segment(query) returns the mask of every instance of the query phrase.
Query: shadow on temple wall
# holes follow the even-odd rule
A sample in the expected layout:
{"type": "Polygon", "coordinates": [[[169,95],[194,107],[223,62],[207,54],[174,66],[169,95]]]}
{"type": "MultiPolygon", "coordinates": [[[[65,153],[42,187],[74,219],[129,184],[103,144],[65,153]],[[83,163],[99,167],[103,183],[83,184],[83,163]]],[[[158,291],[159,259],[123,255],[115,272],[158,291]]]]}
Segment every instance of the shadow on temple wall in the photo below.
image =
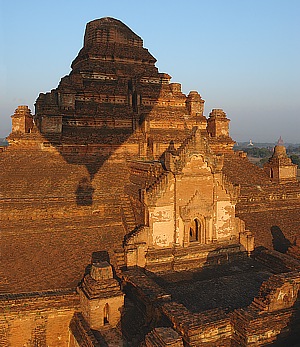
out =
{"type": "Polygon", "coordinates": [[[110,263],[110,259],[108,251],[96,251],[92,253],[91,261],[89,265],[86,266],[84,275],[85,275],[89,274],[93,263],[102,262],[106,261],[106,262],[110,263]]]}
{"type": "MultiPolygon", "coordinates": [[[[81,179],[75,192],[77,206],[88,206],[93,204],[94,191],[93,182],[96,175],[112,156],[118,160],[126,159],[127,153],[131,160],[134,151],[139,152],[142,147],[142,153],[136,153],[136,157],[150,155],[153,145],[153,140],[149,135],[144,124],[156,104],[163,88],[168,95],[172,92],[169,84],[170,76],[159,72],[155,65],[156,60],[143,45],[143,40],[123,23],[115,19],[107,17],[95,20],[87,24],[82,48],[72,63],[70,74],[62,78],[57,88],[45,94],[41,93],[36,101],[35,108],[35,120],[37,128],[41,130],[46,143],[56,148],[61,154],[67,163],[85,166],[90,177],[81,179]],[[130,149],[119,150],[130,138],[138,133],[138,137],[131,144],[130,149]],[[114,42],[110,41],[113,36],[119,38],[114,42]],[[104,31],[107,35],[98,35],[104,31]]],[[[116,178],[116,172],[109,172],[109,165],[106,165],[104,174],[111,175],[110,185],[102,188],[121,192],[117,185],[121,183],[116,178]]]]}
{"type": "MultiPolygon", "coordinates": [[[[56,148],[68,164],[79,165],[85,166],[87,170],[89,177],[83,177],[79,182],[75,192],[76,200],[78,206],[85,206],[92,205],[95,188],[93,185],[94,178],[108,161],[116,159],[116,163],[111,165],[118,166],[118,169],[112,170],[110,165],[106,165],[102,173],[111,179],[106,181],[106,186],[102,185],[100,188],[121,193],[122,188],[118,176],[118,171],[122,177],[122,160],[124,165],[126,158],[134,159],[140,156],[145,157],[151,152],[149,136],[145,130],[144,124],[152,110],[153,106],[144,106],[134,107],[130,104],[123,107],[111,105],[104,105],[103,110],[99,111],[99,104],[97,109],[83,112],[79,109],[74,111],[77,113],[82,112],[88,123],[93,121],[98,118],[102,119],[106,117],[114,117],[117,122],[128,122],[132,124],[130,128],[116,128],[85,126],[79,126],[63,125],[59,141],[52,134],[42,133],[46,143],[50,143],[52,147],[56,148]],[[130,143],[131,136],[138,137],[139,144],[144,144],[144,149],[145,153],[141,154],[137,145],[135,150],[127,150],[125,143],[130,143]]],[[[156,85],[150,90],[143,90],[144,87],[137,83],[134,88],[138,93],[140,99],[150,94],[152,102],[154,105],[161,92],[161,85],[156,85]]],[[[126,98],[129,99],[132,91],[125,87],[126,98]]],[[[137,139],[135,139],[132,144],[136,143],[137,139]]],[[[138,79],[135,75],[134,79],[138,79]]]]}
{"type": "Polygon", "coordinates": [[[92,253],[91,263],[103,262],[107,262],[110,263],[110,259],[108,251],[104,250],[106,251],[96,251],[92,253]]]}
{"type": "Polygon", "coordinates": [[[281,229],[277,226],[273,226],[271,227],[272,241],[273,249],[277,251],[282,253],[286,253],[289,247],[293,245],[292,244],[285,236],[281,229]]]}
{"type": "MultiPolygon", "coordinates": [[[[125,294],[124,308],[121,317],[121,329],[123,336],[125,336],[130,346],[141,346],[141,342],[144,341],[146,335],[155,327],[172,327],[172,324],[167,317],[163,315],[158,305],[152,301],[131,283],[123,283],[123,290],[125,294]]],[[[144,268],[135,267],[135,271],[139,272],[144,276],[144,268]]],[[[151,288],[149,288],[149,292],[151,293],[151,288]]]]}
{"type": "MultiPolygon", "coordinates": [[[[120,184],[120,180],[117,176],[119,171],[120,176],[125,175],[124,171],[124,166],[126,159],[133,159],[138,158],[141,154],[137,152],[128,154],[124,144],[130,142],[131,137],[137,135],[140,143],[144,143],[147,153],[151,152],[147,146],[152,144],[149,140],[149,134],[145,133],[144,128],[144,124],[152,110],[152,107],[139,108],[138,111],[130,110],[128,108],[115,110],[112,106],[111,111],[107,111],[107,115],[112,113],[118,115],[127,114],[132,113],[127,120],[134,123],[134,119],[140,120],[130,129],[111,129],[109,130],[105,127],[79,127],[63,126],[61,135],[59,141],[51,134],[41,133],[45,143],[49,143],[53,147],[57,149],[67,164],[84,166],[87,170],[88,176],[81,178],[74,193],[76,198],[76,202],[78,206],[89,206],[93,205],[94,199],[94,192],[96,188],[93,183],[95,177],[100,171],[102,175],[107,176],[107,182],[100,187],[103,190],[121,193],[123,188],[120,184]],[[115,165],[116,169],[113,171],[110,165],[106,165],[102,173],[103,165],[110,160],[117,159],[115,165]],[[124,151],[120,148],[124,145],[124,151]],[[73,150],[70,154],[70,148],[73,150]]],[[[160,93],[160,89],[155,88],[151,96],[152,100],[156,100],[160,93]]],[[[86,115],[92,119],[97,118],[97,114],[86,115]]],[[[140,90],[140,96],[144,92],[140,90]]],[[[144,153],[142,157],[147,157],[144,153]]],[[[125,176],[123,182],[125,182],[125,176]]]]}
{"type": "Polygon", "coordinates": [[[137,299],[132,300],[132,297],[129,297],[127,292],[124,301],[124,307],[121,318],[121,323],[120,328],[121,326],[122,335],[125,336],[127,341],[129,341],[131,346],[139,346],[144,339],[147,333],[151,332],[151,327],[147,326],[146,319],[146,311],[147,311],[146,307],[142,307],[143,303],[138,301],[137,299]]]}
{"type": "MultiPolygon", "coordinates": [[[[148,276],[171,295],[173,300],[184,305],[191,312],[196,313],[217,308],[221,308],[228,312],[238,308],[245,307],[251,304],[253,300],[258,294],[262,283],[269,278],[271,274],[263,267],[245,253],[229,252],[224,252],[224,248],[220,247],[215,249],[208,254],[205,261],[201,259],[197,266],[190,264],[190,269],[182,271],[166,271],[163,276],[150,271],[146,270],[148,276]],[[244,286],[247,282],[247,287],[244,286]]],[[[182,266],[186,267],[188,266],[185,262],[182,266]]],[[[191,263],[196,261],[191,259],[191,263]]],[[[180,267],[180,263],[176,266],[180,267]]]]}
{"type": "Polygon", "coordinates": [[[85,177],[80,180],[76,192],[76,202],[78,206],[89,206],[93,204],[93,193],[95,189],[93,187],[91,181],[89,177],[85,177]]]}

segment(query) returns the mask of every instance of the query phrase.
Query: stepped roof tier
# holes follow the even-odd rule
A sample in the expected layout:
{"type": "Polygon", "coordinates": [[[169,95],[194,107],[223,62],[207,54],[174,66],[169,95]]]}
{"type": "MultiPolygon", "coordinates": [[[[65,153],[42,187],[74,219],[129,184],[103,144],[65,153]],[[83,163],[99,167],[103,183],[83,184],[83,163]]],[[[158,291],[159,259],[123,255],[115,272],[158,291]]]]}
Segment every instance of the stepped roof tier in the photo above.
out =
{"type": "MultiPolygon", "coordinates": [[[[76,127],[89,128],[93,134],[96,128],[111,130],[120,129],[128,131],[132,134],[136,129],[145,130],[146,126],[152,128],[150,121],[163,123],[167,120],[161,115],[166,114],[168,121],[173,122],[175,127],[180,123],[180,127],[191,126],[191,121],[195,124],[195,119],[191,120],[188,116],[187,98],[181,91],[181,86],[177,83],[170,83],[171,77],[165,73],[160,73],[155,65],[156,60],[143,45],[142,39],[134,33],[124,24],[118,20],[111,18],[103,18],[87,23],[83,47],[72,64],[72,70],[69,75],[62,78],[58,87],[49,93],[40,94],[36,102],[36,108],[35,121],[42,133],[49,134],[59,133],[63,135],[65,129],[76,127]],[[148,119],[147,125],[143,123],[148,119]]],[[[203,101],[198,94],[197,102],[200,120],[203,112],[203,101]]],[[[164,124],[156,124],[154,128],[160,128],[164,124]]]]}

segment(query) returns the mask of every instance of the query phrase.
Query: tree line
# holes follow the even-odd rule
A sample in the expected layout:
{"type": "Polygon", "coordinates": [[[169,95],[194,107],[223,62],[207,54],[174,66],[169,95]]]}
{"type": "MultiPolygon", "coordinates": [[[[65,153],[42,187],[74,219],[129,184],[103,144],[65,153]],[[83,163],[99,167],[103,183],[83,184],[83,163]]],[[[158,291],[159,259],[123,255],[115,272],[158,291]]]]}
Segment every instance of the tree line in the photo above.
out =
{"type": "MultiPolygon", "coordinates": [[[[242,150],[247,153],[248,156],[256,158],[261,158],[260,162],[259,163],[260,166],[267,162],[268,158],[272,156],[273,152],[273,148],[267,147],[260,147],[262,148],[256,147],[246,147],[248,148],[243,148],[242,150]]],[[[300,169],[300,146],[296,147],[288,146],[287,149],[287,154],[292,161],[292,163],[296,164],[300,169]]]]}

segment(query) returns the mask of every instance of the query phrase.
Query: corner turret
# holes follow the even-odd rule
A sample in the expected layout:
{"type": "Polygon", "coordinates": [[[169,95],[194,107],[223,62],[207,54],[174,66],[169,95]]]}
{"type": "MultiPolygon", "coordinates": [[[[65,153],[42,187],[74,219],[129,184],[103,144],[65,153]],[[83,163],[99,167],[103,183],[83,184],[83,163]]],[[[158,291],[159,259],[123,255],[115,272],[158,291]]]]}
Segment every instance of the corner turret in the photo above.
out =
{"type": "Polygon", "coordinates": [[[206,129],[209,136],[209,140],[211,148],[215,154],[222,153],[231,152],[235,142],[231,138],[229,135],[229,127],[230,119],[228,119],[225,112],[221,109],[212,109],[209,115],[207,122],[207,127],[206,129]]]}
{"type": "Polygon", "coordinates": [[[219,137],[229,137],[229,124],[230,120],[226,117],[226,113],[221,109],[214,109],[210,112],[207,126],[207,130],[210,136],[218,138],[219,137]]]}
{"type": "Polygon", "coordinates": [[[204,106],[205,101],[201,98],[200,94],[196,91],[190,91],[190,92],[186,100],[186,104],[190,115],[193,116],[203,116],[204,106]]]}
{"type": "Polygon", "coordinates": [[[190,91],[189,95],[187,97],[186,101],[186,105],[188,112],[191,116],[195,118],[195,122],[200,130],[205,130],[207,125],[207,120],[205,116],[203,115],[204,111],[204,104],[205,102],[197,91],[190,91]]]}
{"type": "Polygon", "coordinates": [[[272,156],[266,164],[265,163],[264,169],[269,176],[273,182],[281,183],[290,182],[296,181],[297,171],[297,165],[292,163],[291,159],[287,156],[285,147],[281,136],[278,141],[276,146],[274,147],[274,151],[272,156]]]}
{"type": "Polygon", "coordinates": [[[22,106],[18,106],[13,115],[11,116],[12,120],[12,133],[17,133],[22,134],[29,133],[32,131],[34,124],[33,120],[33,116],[31,114],[31,110],[25,105],[20,105],[22,106]]]}
{"type": "Polygon", "coordinates": [[[85,276],[78,290],[79,291],[81,308],[84,317],[92,329],[98,330],[103,326],[108,325],[115,328],[121,319],[121,310],[124,304],[124,295],[120,288],[118,281],[113,276],[112,266],[106,261],[100,261],[98,262],[94,262],[91,267],[90,273],[85,276]]]}

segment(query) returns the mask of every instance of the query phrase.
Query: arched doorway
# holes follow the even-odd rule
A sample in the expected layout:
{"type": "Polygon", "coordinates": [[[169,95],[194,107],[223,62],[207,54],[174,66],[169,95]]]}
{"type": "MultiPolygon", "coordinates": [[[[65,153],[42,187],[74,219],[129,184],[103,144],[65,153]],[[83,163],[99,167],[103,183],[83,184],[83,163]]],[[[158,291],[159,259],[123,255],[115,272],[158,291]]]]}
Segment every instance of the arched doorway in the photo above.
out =
{"type": "Polygon", "coordinates": [[[154,143],[152,138],[148,137],[147,142],[147,156],[150,158],[152,158],[154,153],[153,150],[154,152],[154,143]]]}
{"type": "Polygon", "coordinates": [[[196,217],[191,224],[189,231],[189,241],[192,242],[199,242],[199,237],[201,230],[201,224],[200,222],[196,217]]]}
{"type": "Polygon", "coordinates": [[[106,303],[103,310],[103,317],[104,317],[103,321],[104,325],[110,324],[109,323],[109,307],[108,303],[106,303]]]}

